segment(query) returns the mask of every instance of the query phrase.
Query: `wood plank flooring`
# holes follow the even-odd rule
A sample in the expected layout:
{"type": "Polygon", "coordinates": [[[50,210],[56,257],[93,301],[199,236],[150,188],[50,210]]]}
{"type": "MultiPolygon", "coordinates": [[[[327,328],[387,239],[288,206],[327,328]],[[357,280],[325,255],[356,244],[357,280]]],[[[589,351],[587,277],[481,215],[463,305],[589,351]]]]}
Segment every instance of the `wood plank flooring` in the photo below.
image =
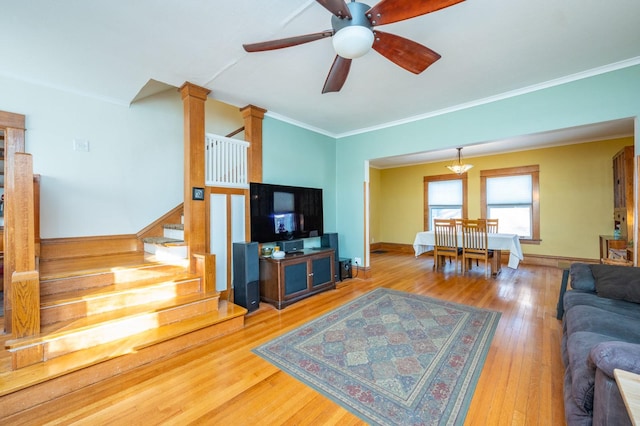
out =
{"type": "Polygon", "coordinates": [[[0,419],[1,424],[30,425],[34,424],[129,425],[139,424],[268,425],[362,425],[362,421],[341,407],[252,353],[251,349],[377,287],[385,287],[500,311],[502,315],[467,415],[466,425],[564,425],[562,390],[563,368],[560,356],[561,322],[554,318],[561,277],[561,269],[522,265],[517,271],[505,267],[497,278],[485,279],[483,267],[476,267],[464,277],[456,273],[454,265],[446,264],[444,271],[434,273],[432,258],[424,255],[416,259],[411,255],[388,252],[372,255],[372,270],[368,279],[355,278],[339,283],[338,288],[309,298],[279,311],[266,304],[247,316],[244,329],[173,357],[112,378],[6,419],[0,419]]]}

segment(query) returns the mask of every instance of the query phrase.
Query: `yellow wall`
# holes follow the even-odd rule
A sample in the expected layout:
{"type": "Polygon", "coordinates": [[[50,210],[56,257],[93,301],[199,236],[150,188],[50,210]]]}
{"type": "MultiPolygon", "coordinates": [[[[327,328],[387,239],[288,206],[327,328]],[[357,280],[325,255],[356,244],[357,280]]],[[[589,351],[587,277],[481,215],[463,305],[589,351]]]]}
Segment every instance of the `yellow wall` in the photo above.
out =
{"type": "MultiPolygon", "coordinates": [[[[465,157],[465,162],[475,165],[468,173],[468,217],[480,217],[480,170],[533,165],[540,165],[540,225],[542,242],[538,245],[523,244],[523,253],[565,257],[597,259],[599,255],[599,235],[613,233],[613,191],[612,158],[623,146],[634,145],[633,137],[602,141],[473,158],[465,157]]],[[[447,174],[446,162],[442,162],[379,170],[371,174],[371,218],[375,218],[377,224],[371,226],[371,238],[378,242],[412,244],[416,233],[423,230],[423,176],[447,174]]]]}
{"type": "MultiPolygon", "coordinates": [[[[223,136],[225,136],[245,125],[239,108],[218,101],[211,98],[207,98],[205,106],[205,132],[223,136]]],[[[244,134],[242,133],[235,137],[237,139],[244,140],[244,134]]]]}

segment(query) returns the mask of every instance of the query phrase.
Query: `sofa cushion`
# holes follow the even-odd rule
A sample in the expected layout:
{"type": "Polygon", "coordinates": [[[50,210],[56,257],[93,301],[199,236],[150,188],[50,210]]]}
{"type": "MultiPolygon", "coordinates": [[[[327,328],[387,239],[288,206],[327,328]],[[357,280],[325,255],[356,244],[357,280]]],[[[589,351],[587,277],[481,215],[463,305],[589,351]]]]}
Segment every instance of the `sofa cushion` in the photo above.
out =
{"type": "Polygon", "coordinates": [[[572,290],[565,293],[563,300],[564,309],[565,313],[575,306],[580,305],[586,305],[595,307],[640,320],[640,304],[619,300],[600,297],[597,294],[581,291],[572,290]]]}
{"type": "Polygon", "coordinates": [[[595,280],[592,273],[591,269],[588,264],[584,263],[572,263],[569,270],[570,278],[570,284],[572,289],[586,291],[595,292],[595,280]]]}
{"type": "Polygon", "coordinates": [[[600,264],[593,264],[590,268],[595,279],[595,286],[596,292],[599,296],[612,299],[623,300],[636,303],[640,303],[640,268],[600,264]]]}
{"type": "Polygon", "coordinates": [[[619,340],[636,343],[640,343],[640,327],[631,326],[637,321],[637,319],[592,306],[584,305],[579,305],[571,308],[565,314],[566,333],[569,337],[573,333],[581,331],[593,332],[609,336],[614,340],[619,340]]]}

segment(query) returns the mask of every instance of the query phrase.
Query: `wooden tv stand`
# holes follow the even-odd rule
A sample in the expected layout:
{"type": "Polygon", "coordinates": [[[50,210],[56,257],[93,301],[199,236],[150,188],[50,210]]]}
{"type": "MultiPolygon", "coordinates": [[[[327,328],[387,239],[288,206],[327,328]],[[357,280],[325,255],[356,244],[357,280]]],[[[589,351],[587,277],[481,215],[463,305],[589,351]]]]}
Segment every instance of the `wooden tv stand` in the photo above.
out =
{"type": "Polygon", "coordinates": [[[283,259],[276,259],[269,257],[260,257],[260,292],[261,300],[274,305],[277,309],[281,309],[300,300],[323,291],[335,288],[335,273],[334,250],[329,248],[321,248],[319,249],[306,249],[294,254],[287,254],[283,259]]]}

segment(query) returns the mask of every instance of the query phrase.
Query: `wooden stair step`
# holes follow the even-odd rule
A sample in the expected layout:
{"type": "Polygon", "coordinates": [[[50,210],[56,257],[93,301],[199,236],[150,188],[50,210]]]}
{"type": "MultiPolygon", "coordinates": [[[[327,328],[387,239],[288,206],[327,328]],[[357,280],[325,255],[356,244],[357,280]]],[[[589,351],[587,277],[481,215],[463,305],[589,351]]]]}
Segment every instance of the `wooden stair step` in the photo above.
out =
{"type": "Polygon", "coordinates": [[[67,273],[74,270],[73,274],[79,275],[80,274],[89,273],[94,270],[96,264],[100,264],[104,269],[114,267],[131,266],[135,266],[147,263],[145,252],[141,250],[116,254],[104,255],[84,255],[76,257],[49,259],[40,259],[39,264],[41,279],[45,279],[51,275],[67,273]]]}
{"type": "Polygon", "coordinates": [[[143,242],[147,244],[165,245],[180,244],[180,243],[185,244],[184,240],[166,237],[148,237],[143,239],[143,242]]]}
{"type": "Polygon", "coordinates": [[[184,224],[165,224],[164,223],[163,228],[168,229],[180,230],[184,230],[184,224]]]}
{"type": "Polygon", "coordinates": [[[99,287],[84,287],[77,289],[72,288],[68,291],[49,292],[41,295],[41,302],[46,303],[54,302],[57,300],[72,299],[75,297],[90,297],[104,293],[132,291],[136,289],[142,289],[148,287],[159,286],[194,279],[200,279],[199,276],[184,271],[179,273],[164,275],[155,274],[149,277],[139,277],[135,279],[112,281],[99,287]]]}
{"type": "Polygon", "coordinates": [[[139,281],[130,281],[97,288],[92,288],[64,293],[52,294],[41,296],[41,324],[45,325],[67,320],[73,320],[83,317],[119,309],[123,306],[130,307],[156,301],[170,300],[178,296],[198,293],[201,289],[201,282],[200,278],[191,274],[183,274],[169,280],[165,277],[144,279],[139,281]]]}
{"type": "Polygon", "coordinates": [[[191,318],[187,320],[169,324],[94,347],[66,354],[57,358],[12,371],[0,372],[0,398],[13,394],[13,401],[3,398],[0,410],[0,417],[10,414],[12,410],[25,409],[20,405],[31,404],[35,405],[54,397],[58,393],[62,394],[70,391],[69,387],[78,388],[111,377],[114,371],[124,372],[151,361],[205,342],[214,338],[242,328],[247,309],[221,300],[219,310],[191,318]],[[17,394],[22,390],[27,390],[31,387],[46,382],[50,383],[46,391],[17,394]],[[66,375],[70,375],[66,382],[61,378],[66,375]]]}
{"type": "Polygon", "coordinates": [[[98,268],[89,270],[60,273],[52,273],[45,275],[41,274],[41,287],[40,292],[41,296],[51,294],[64,293],[82,289],[108,286],[108,285],[147,278],[167,277],[186,272],[186,268],[181,265],[177,265],[153,263],[145,263],[127,267],[98,268]]]}
{"type": "Polygon", "coordinates": [[[44,360],[52,359],[71,352],[104,344],[155,328],[201,315],[214,312],[218,309],[219,292],[203,295],[199,294],[176,297],[169,301],[153,302],[148,304],[115,310],[70,321],[61,322],[45,327],[39,335],[6,341],[6,349],[15,356],[22,350],[31,350],[36,346],[41,346],[44,360]]]}

